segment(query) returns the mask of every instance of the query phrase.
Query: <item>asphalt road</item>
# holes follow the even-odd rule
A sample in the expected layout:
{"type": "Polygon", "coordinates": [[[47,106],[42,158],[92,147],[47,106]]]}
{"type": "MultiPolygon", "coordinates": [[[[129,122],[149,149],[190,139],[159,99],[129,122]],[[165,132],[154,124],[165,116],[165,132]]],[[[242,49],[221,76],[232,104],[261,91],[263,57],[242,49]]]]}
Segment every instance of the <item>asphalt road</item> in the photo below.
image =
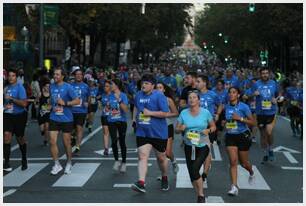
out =
{"type": "MultiPolygon", "coordinates": [[[[81,148],[80,156],[73,158],[73,165],[72,174],[66,176],[62,172],[56,176],[51,176],[50,171],[53,165],[48,147],[42,147],[42,140],[37,123],[29,121],[26,131],[26,136],[28,140],[29,169],[25,171],[20,171],[20,152],[15,140],[12,145],[11,164],[13,171],[9,173],[4,173],[3,182],[3,202],[8,203],[38,203],[42,202],[51,203],[64,203],[68,202],[77,203],[89,202],[94,203],[122,203],[126,202],[137,203],[195,203],[196,197],[191,185],[185,163],[183,150],[180,146],[181,140],[180,135],[175,135],[174,152],[180,167],[179,173],[175,176],[169,163],[169,176],[170,190],[165,192],[160,190],[160,182],[155,179],[160,173],[153,152],[149,161],[149,166],[146,183],[147,194],[140,194],[131,190],[128,186],[137,180],[137,162],[136,143],[130,123],[128,123],[127,142],[128,151],[127,160],[128,165],[126,174],[121,174],[112,170],[113,162],[112,154],[106,157],[101,155],[103,142],[99,115],[97,111],[93,132],[88,135],[88,131],[84,131],[84,142],[81,148]]],[[[250,152],[250,160],[254,168],[256,177],[254,185],[249,185],[247,181],[248,173],[243,169],[239,167],[238,185],[240,189],[238,197],[231,197],[226,194],[230,187],[229,164],[228,157],[226,153],[223,139],[220,146],[214,145],[212,168],[209,174],[205,192],[208,202],[243,203],[292,203],[303,202],[303,142],[298,138],[292,137],[289,121],[279,116],[274,132],[275,142],[274,146],[276,161],[261,165],[262,153],[259,143],[259,139],[257,136],[257,143],[253,143],[250,152]]],[[[62,166],[65,165],[64,149],[59,137],[59,146],[62,166]]]]}

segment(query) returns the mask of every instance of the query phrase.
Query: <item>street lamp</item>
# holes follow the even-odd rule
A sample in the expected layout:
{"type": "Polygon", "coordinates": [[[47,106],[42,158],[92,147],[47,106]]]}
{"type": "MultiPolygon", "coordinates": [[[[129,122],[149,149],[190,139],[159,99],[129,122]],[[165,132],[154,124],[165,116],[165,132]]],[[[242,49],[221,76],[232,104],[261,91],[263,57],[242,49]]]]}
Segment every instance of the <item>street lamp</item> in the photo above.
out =
{"type": "Polygon", "coordinates": [[[211,45],[212,50],[214,47],[214,45],[211,45]]]}
{"type": "Polygon", "coordinates": [[[221,37],[222,37],[222,33],[219,33],[218,36],[221,37]]]}
{"type": "Polygon", "coordinates": [[[145,14],[145,3],[142,3],[141,12],[141,14],[145,14]]]}
{"type": "Polygon", "coordinates": [[[22,36],[27,37],[29,32],[26,26],[22,26],[24,27],[21,29],[21,32],[22,36]]]}

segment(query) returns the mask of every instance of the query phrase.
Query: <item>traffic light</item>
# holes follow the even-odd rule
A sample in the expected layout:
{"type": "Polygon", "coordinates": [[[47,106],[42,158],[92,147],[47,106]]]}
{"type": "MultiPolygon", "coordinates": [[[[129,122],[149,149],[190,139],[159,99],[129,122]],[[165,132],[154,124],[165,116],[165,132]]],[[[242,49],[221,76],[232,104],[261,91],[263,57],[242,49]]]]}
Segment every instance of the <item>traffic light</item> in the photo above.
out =
{"type": "Polygon", "coordinates": [[[253,13],[254,11],[255,13],[255,3],[250,3],[249,6],[249,12],[253,13]]]}

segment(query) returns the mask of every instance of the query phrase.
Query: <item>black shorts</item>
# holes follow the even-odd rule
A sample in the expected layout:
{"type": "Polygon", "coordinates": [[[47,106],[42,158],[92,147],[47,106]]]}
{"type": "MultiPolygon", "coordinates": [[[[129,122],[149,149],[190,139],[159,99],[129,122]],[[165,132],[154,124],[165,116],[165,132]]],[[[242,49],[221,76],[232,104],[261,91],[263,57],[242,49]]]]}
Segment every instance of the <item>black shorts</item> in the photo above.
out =
{"type": "Polygon", "coordinates": [[[16,115],[5,113],[3,115],[3,131],[6,132],[11,132],[13,136],[15,133],[16,137],[23,137],[25,132],[25,129],[27,121],[27,112],[22,112],[24,113],[16,114],[16,115]]]}
{"type": "Polygon", "coordinates": [[[101,122],[102,126],[109,126],[108,119],[107,121],[107,116],[101,116],[101,122]]]}
{"type": "Polygon", "coordinates": [[[300,113],[300,109],[298,107],[294,106],[290,106],[287,108],[287,112],[290,118],[299,117],[300,113]]]}
{"type": "Polygon", "coordinates": [[[217,132],[216,131],[211,133],[210,132],[209,137],[210,142],[212,145],[214,141],[217,141],[217,132]]]}
{"type": "Polygon", "coordinates": [[[62,131],[64,133],[71,133],[73,129],[73,122],[59,122],[51,120],[50,119],[49,127],[49,131],[62,131]]]}
{"type": "Polygon", "coordinates": [[[38,124],[41,125],[49,122],[50,121],[49,117],[50,119],[50,113],[46,113],[46,115],[45,113],[42,117],[39,113],[38,118],[38,124]]]}
{"type": "Polygon", "coordinates": [[[230,146],[234,146],[238,147],[238,150],[241,151],[248,151],[252,143],[251,134],[249,131],[245,131],[245,132],[238,134],[230,134],[226,133],[225,136],[225,144],[227,147],[230,146]]]}
{"type": "Polygon", "coordinates": [[[79,126],[83,126],[85,122],[86,116],[88,114],[84,113],[73,113],[73,115],[74,123],[73,121],[74,126],[79,125],[79,126]]]}
{"type": "Polygon", "coordinates": [[[137,136],[136,139],[137,148],[138,147],[140,147],[146,144],[151,144],[156,150],[160,152],[164,152],[166,151],[167,143],[167,139],[150,138],[148,137],[141,137],[137,136]]]}
{"type": "Polygon", "coordinates": [[[169,124],[171,125],[168,125],[168,137],[171,138],[169,137],[174,138],[174,128],[173,124],[169,124]]]}
{"type": "Polygon", "coordinates": [[[259,128],[263,128],[267,126],[265,125],[271,124],[275,119],[275,115],[257,115],[257,124],[259,128]]]}
{"type": "Polygon", "coordinates": [[[88,107],[88,113],[90,113],[94,112],[94,114],[97,110],[98,106],[97,104],[90,104],[88,107]]]}

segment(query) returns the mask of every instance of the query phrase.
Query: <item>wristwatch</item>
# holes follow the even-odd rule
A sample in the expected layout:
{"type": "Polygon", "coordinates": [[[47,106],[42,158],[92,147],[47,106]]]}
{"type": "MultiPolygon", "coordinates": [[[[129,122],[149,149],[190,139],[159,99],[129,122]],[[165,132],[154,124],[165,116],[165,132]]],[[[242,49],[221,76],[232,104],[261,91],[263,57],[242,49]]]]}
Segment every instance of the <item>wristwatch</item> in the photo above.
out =
{"type": "Polygon", "coordinates": [[[242,123],[244,120],[244,118],[242,116],[240,120],[242,123]]]}

